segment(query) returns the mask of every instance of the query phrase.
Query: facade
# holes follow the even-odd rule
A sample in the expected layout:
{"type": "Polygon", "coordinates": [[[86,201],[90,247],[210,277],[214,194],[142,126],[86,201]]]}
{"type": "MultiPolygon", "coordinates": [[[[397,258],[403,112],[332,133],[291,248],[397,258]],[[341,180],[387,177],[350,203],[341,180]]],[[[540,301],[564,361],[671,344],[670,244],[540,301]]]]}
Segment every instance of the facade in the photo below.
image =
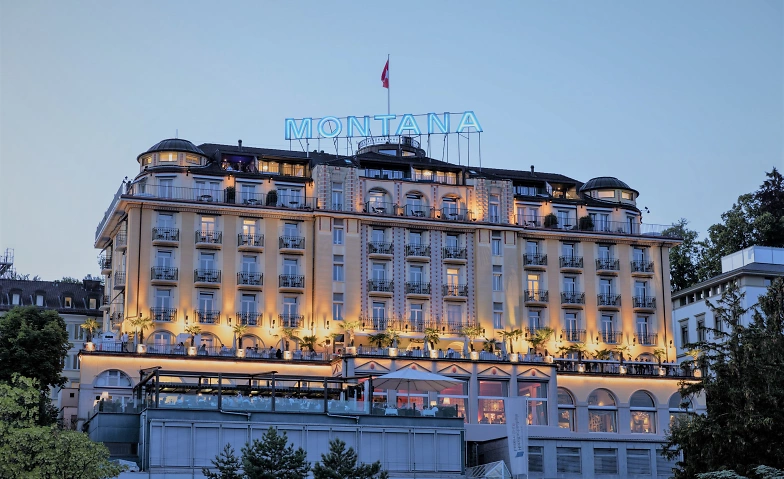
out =
{"type": "MultiPolygon", "coordinates": [[[[722,273],[708,280],[672,294],[673,310],[673,326],[677,347],[677,357],[679,362],[692,361],[686,344],[713,339],[709,330],[714,329],[720,330],[727,326],[716,321],[705,300],[709,300],[715,304],[731,282],[735,282],[743,296],[742,308],[748,309],[755,305],[759,297],[767,293],[767,289],[775,278],[784,276],[784,248],[753,246],[722,257],[722,273]]],[[[743,324],[748,325],[754,313],[750,312],[743,319],[743,324]]]]}
{"type": "MultiPolygon", "coordinates": [[[[677,384],[685,372],[673,366],[668,252],[680,240],[662,235],[667,227],[644,224],[636,203],[638,192],[616,178],[600,177],[584,183],[559,174],[460,166],[427,158],[414,138],[394,137],[368,142],[352,157],[213,144],[194,145],[186,140],[164,140],[137,157],[139,175],[120,187],[95,234],[109,303],[104,325],[116,335],[133,331],[138,317],[153,319],[142,346],[104,342],[82,359],[95,358],[96,367],[83,375],[80,418],[86,421],[99,398],[127,401],[143,367],[226,373],[288,367],[292,375],[341,377],[357,381],[409,366],[464,379],[465,386],[439,394],[411,395],[420,411],[430,405],[453,408],[464,421],[467,462],[490,461],[494,442],[506,436],[503,397],[528,396],[531,478],[566,474],[592,476],[595,461],[595,451],[615,456],[616,474],[669,475],[654,456],[672,414],[680,414],[677,384]],[[378,347],[376,334],[388,332],[396,338],[391,347],[378,347]],[[201,329],[192,349],[185,328],[198,324],[201,329]],[[432,350],[424,341],[425,331],[439,339],[432,350]],[[112,374],[124,387],[106,392],[112,374]],[[521,333],[504,342],[500,333],[515,330],[521,333]],[[626,449],[647,451],[648,463],[626,449]],[[301,348],[314,337],[315,353],[301,348]],[[626,469],[627,460],[649,466],[626,469]],[[553,330],[544,342],[536,339],[553,330]]],[[[392,409],[405,408],[410,398],[394,391],[374,391],[372,398],[392,409]]]]}

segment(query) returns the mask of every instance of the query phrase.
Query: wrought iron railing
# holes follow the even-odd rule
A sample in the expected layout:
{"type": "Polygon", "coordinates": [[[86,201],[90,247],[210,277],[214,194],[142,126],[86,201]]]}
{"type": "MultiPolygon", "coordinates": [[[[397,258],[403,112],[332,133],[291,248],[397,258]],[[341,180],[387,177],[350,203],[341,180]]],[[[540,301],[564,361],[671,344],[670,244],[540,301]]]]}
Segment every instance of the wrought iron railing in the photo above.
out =
{"type": "Polygon", "coordinates": [[[261,313],[253,312],[237,312],[236,317],[238,324],[249,326],[257,326],[262,324],[263,315],[261,313]]]}
{"type": "Polygon", "coordinates": [[[464,284],[448,284],[443,286],[443,296],[460,297],[468,297],[468,286],[464,284]]]}
{"type": "Polygon", "coordinates": [[[580,292],[561,292],[561,304],[585,304],[585,294],[580,292]]]}
{"type": "Polygon", "coordinates": [[[110,270],[112,267],[112,256],[110,255],[103,256],[103,255],[98,257],[98,261],[99,267],[103,270],[110,270]]]}
{"type": "Polygon", "coordinates": [[[289,236],[279,236],[279,249],[305,249],[305,237],[289,236]]]}
{"type": "Polygon", "coordinates": [[[115,237],[114,242],[114,247],[117,248],[123,247],[127,246],[127,233],[123,232],[119,232],[115,237]]]}
{"type": "Polygon", "coordinates": [[[405,282],[405,290],[406,294],[412,294],[427,295],[431,294],[431,282],[405,282]]]}
{"type": "Polygon", "coordinates": [[[559,256],[559,263],[561,268],[583,268],[583,257],[579,256],[559,256]]]}
{"type": "Polygon", "coordinates": [[[394,292],[394,282],[390,280],[384,280],[372,279],[368,281],[368,291],[375,292],[394,292]]]}
{"type": "Polygon", "coordinates": [[[279,277],[279,287],[294,288],[304,288],[305,282],[304,276],[300,275],[281,274],[279,277]]]}
{"type": "Polygon", "coordinates": [[[621,296],[617,294],[606,293],[602,293],[597,295],[597,301],[599,306],[620,306],[621,300],[621,296]]]}
{"type": "Polygon", "coordinates": [[[393,319],[385,317],[368,317],[363,319],[361,325],[364,330],[379,331],[385,331],[393,326],[393,319]]]}
{"type": "Polygon", "coordinates": [[[384,242],[368,242],[368,254],[380,254],[391,255],[393,250],[393,244],[384,242]]]}
{"type": "Polygon", "coordinates": [[[549,302],[549,294],[548,290],[524,290],[524,298],[525,302],[549,302]]]}
{"type": "Polygon", "coordinates": [[[173,308],[157,307],[152,307],[150,310],[151,320],[158,322],[172,322],[176,321],[177,310],[173,308]]]}
{"type": "Polygon", "coordinates": [[[632,260],[631,263],[631,272],[636,272],[653,273],[654,265],[652,261],[640,260],[632,260]]]}
{"type": "Polygon", "coordinates": [[[448,246],[443,248],[443,258],[446,259],[463,259],[463,260],[467,259],[467,249],[463,247],[452,246],[448,246]]]}
{"type": "Polygon", "coordinates": [[[471,221],[471,215],[470,211],[466,208],[462,207],[458,208],[445,207],[438,210],[438,216],[440,220],[457,221],[464,222],[471,221]]]}
{"type": "Polygon", "coordinates": [[[264,247],[264,234],[244,234],[240,233],[242,234],[238,234],[238,246],[245,246],[264,247]]]}
{"type": "Polygon", "coordinates": [[[171,281],[178,280],[178,268],[174,267],[155,266],[151,268],[151,280],[167,280],[171,281]]]}
{"type": "Polygon", "coordinates": [[[604,258],[595,260],[596,264],[596,269],[599,270],[614,271],[618,271],[620,268],[619,264],[619,260],[614,258],[604,258]]]}
{"type": "Polygon", "coordinates": [[[635,333],[634,337],[635,337],[637,344],[645,346],[652,346],[658,344],[658,334],[652,333],[635,333]]]}
{"type": "Polygon", "coordinates": [[[608,344],[620,344],[623,339],[623,332],[607,331],[602,331],[600,334],[602,342],[608,344]]]}
{"type": "Polygon", "coordinates": [[[209,269],[195,269],[194,272],[194,282],[205,283],[221,283],[221,270],[209,269]]]}
{"type": "Polygon", "coordinates": [[[122,288],[125,286],[126,278],[126,273],[123,271],[115,271],[113,274],[112,278],[113,280],[113,284],[115,289],[122,288]]]}
{"type": "Polygon", "coordinates": [[[524,265],[529,266],[547,266],[547,254],[540,254],[526,253],[524,256],[524,265]]]}
{"type": "Polygon", "coordinates": [[[259,272],[238,272],[237,275],[237,284],[242,285],[259,286],[263,285],[263,274],[259,272]]]}
{"type": "Polygon", "coordinates": [[[154,227],[152,230],[152,241],[179,241],[179,229],[171,227],[154,227]]]}
{"type": "Polygon", "coordinates": [[[195,233],[195,242],[198,244],[222,244],[222,232],[213,230],[197,230],[195,233]]]}
{"type": "Polygon", "coordinates": [[[219,310],[195,310],[197,322],[203,324],[219,324],[220,314],[221,314],[219,310]]]}
{"type": "Polygon", "coordinates": [[[633,308],[651,309],[655,309],[656,303],[655,297],[649,296],[633,296],[633,308]]]}
{"type": "Polygon", "coordinates": [[[286,328],[298,328],[303,327],[304,323],[304,315],[288,314],[279,314],[278,316],[281,327],[286,328]]]}
{"type": "Polygon", "coordinates": [[[406,256],[410,256],[429,257],[430,255],[430,247],[429,245],[414,243],[416,244],[407,244],[405,250],[406,256]]]}
{"type": "Polygon", "coordinates": [[[574,342],[584,342],[586,335],[586,330],[570,329],[561,329],[561,337],[563,341],[574,342]]]}

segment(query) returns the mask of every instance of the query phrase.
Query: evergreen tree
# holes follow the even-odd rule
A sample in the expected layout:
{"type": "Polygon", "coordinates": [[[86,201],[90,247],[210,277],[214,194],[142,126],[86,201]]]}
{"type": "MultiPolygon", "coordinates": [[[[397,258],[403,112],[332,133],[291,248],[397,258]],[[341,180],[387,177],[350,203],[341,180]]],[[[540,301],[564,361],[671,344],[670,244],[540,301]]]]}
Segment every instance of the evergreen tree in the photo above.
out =
{"type": "Polygon", "coordinates": [[[743,296],[733,283],[723,295],[716,306],[707,301],[717,321],[726,325],[725,330],[709,329],[715,340],[692,345],[700,350],[698,364],[706,373],[698,382],[683,382],[680,393],[686,396],[701,394],[705,397],[707,413],[676,422],[667,435],[664,454],[671,459],[683,453],[675,479],[691,479],[702,473],[725,470],[734,471],[740,475],[754,477],[756,467],[762,465],[784,470],[784,357],[784,277],[773,282],[766,295],[759,298],[758,309],[750,310],[742,308],[743,296]],[[750,313],[754,316],[748,327],[742,326],[742,318],[750,313]]]}
{"type": "Polygon", "coordinates": [[[211,461],[217,472],[211,472],[209,468],[202,468],[202,474],[209,479],[243,479],[243,475],[239,471],[242,465],[241,459],[237,457],[233,448],[230,444],[227,444],[219,455],[211,461]]]}
{"type": "Polygon", "coordinates": [[[305,479],[310,471],[310,464],[306,459],[306,452],[301,448],[294,450],[293,443],[287,446],[288,440],[286,433],[279,435],[275,429],[270,427],[261,440],[254,440],[252,444],[246,445],[242,450],[243,454],[242,463],[245,474],[248,479],[305,479]]]}
{"type": "Polygon", "coordinates": [[[322,454],[322,460],[313,466],[313,473],[314,479],[388,479],[388,473],[381,470],[381,465],[379,460],[372,464],[357,464],[358,458],[356,453],[352,447],[346,448],[346,443],[337,437],[329,442],[329,452],[326,454],[322,454]]]}
{"type": "Polygon", "coordinates": [[[688,222],[685,218],[681,218],[678,222],[663,232],[664,235],[678,237],[683,239],[682,243],[671,248],[669,254],[671,286],[671,291],[677,291],[688,287],[698,282],[698,278],[696,265],[699,259],[700,251],[699,243],[697,242],[698,232],[687,228],[688,222]]]}

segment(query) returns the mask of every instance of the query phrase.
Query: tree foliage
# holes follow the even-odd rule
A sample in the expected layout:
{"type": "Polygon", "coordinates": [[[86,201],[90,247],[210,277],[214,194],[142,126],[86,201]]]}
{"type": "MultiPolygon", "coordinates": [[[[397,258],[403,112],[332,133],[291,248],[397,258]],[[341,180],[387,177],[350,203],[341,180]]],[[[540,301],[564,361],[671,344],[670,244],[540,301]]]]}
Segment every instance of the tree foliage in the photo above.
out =
{"type": "Polygon", "coordinates": [[[701,250],[700,244],[697,240],[698,236],[697,232],[688,228],[688,220],[683,218],[662,233],[666,235],[678,237],[683,239],[682,243],[671,248],[669,254],[671,287],[672,291],[677,291],[688,287],[699,282],[699,277],[695,265],[698,264],[701,250]]]}
{"type": "Polygon", "coordinates": [[[314,479],[384,479],[388,478],[388,473],[381,470],[381,463],[378,461],[372,464],[357,464],[358,460],[357,454],[352,447],[346,448],[346,443],[337,437],[329,442],[329,452],[326,454],[322,454],[322,459],[313,466],[313,475],[314,479]]]}
{"type": "Polygon", "coordinates": [[[243,475],[239,472],[242,466],[242,461],[236,455],[233,447],[228,443],[217,457],[211,461],[217,472],[213,472],[208,468],[202,468],[202,474],[209,479],[242,479],[243,475]]]}
{"type": "Polygon", "coordinates": [[[294,450],[293,444],[288,444],[288,439],[286,433],[279,435],[275,429],[270,427],[261,440],[256,440],[242,448],[242,462],[245,474],[248,479],[305,479],[310,471],[310,464],[306,459],[306,452],[301,448],[294,450]]]}
{"type": "Polygon", "coordinates": [[[778,278],[770,287],[767,294],[759,298],[758,309],[749,310],[742,307],[743,296],[735,285],[730,286],[716,305],[706,301],[717,321],[724,325],[724,329],[708,329],[714,340],[687,345],[699,349],[698,364],[706,373],[700,381],[681,384],[681,395],[701,394],[705,397],[707,413],[676,422],[666,437],[665,454],[672,459],[683,453],[683,461],[679,463],[681,470],[676,473],[676,479],[694,478],[699,474],[713,471],[730,470],[742,475],[752,475],[756,466],[763,465],[780,469],[784,468],[784,393],[784,278],[778,278]],[[753,314],[749,326],[743,326],[742,319],[746,314],[753,314]]]}

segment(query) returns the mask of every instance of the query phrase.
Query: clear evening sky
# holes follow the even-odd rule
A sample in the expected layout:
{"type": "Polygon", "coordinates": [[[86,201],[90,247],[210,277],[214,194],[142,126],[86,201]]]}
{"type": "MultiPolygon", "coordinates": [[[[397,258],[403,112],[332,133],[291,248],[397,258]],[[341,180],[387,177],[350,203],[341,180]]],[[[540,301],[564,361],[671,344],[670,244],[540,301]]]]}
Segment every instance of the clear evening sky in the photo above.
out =
{"type": "Polygon", "coordinates": [[[237,2],[175,1],[81,2],[0,0],[0,248],[15,248],[17,271],[50,279],[99,273],[93,244],[95,228],[123,178],[137,174],[136,156],[158,141],[176,135],[194,142],[234,143],[241,138],[246,146],[284,147],[283,120],[288,117],[385,113],[387,98],[379,78],[387,56],[391,54],[392,113],[415,113],[474,110],[483,126],[482,157],[484,166],[558,172],[582,181],[598,176],[616,176],[641,192],[638,205],[650,208],[643,221],[665,225],[685,216],[702,235],[741,194],[755,190],[773,166],[784,167],[783,7],[781,1],[615,1],[237,2]]]}

